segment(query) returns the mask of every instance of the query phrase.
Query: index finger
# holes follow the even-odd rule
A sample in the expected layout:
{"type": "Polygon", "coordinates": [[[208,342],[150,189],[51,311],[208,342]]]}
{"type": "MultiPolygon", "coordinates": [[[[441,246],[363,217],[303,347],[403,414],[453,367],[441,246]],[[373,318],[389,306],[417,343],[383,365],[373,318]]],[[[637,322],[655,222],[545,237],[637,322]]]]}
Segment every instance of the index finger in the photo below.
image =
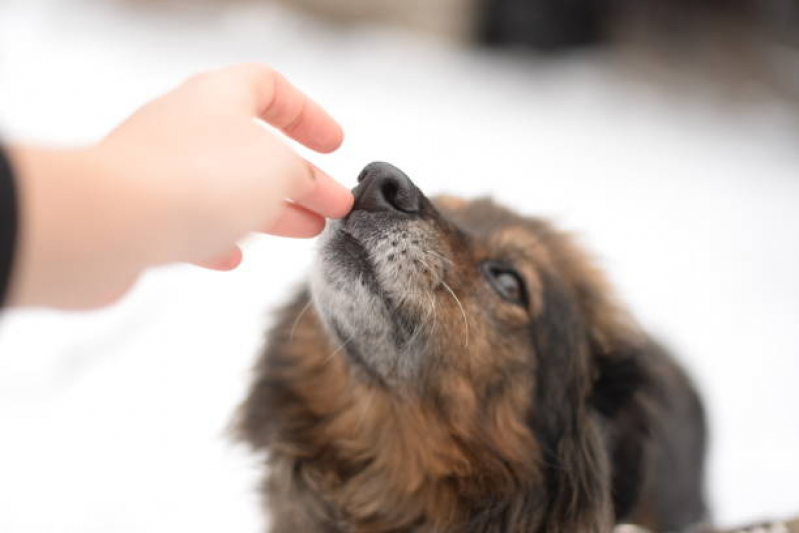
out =
{"type": "Polygon", "coordinates": [[[253,89],[254,111],[257,116],[295,140],[316,151],[327,153],[336,150],[343,142],[343,132],[341,126],[318,104],[292,85],[278,72],[264,65],[256,64],[245,64],[226,68],[230,73],[244,77],[253,89]]]}

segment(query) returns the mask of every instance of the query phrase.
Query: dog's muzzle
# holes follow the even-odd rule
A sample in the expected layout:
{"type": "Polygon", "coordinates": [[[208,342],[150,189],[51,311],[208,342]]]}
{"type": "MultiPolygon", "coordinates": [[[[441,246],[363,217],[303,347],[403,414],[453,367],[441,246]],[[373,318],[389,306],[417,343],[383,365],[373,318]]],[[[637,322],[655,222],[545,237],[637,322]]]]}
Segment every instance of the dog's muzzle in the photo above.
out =
{"type": "Polygon", "coordinates": [[[421,371],[428,344],[428,327],[436,311],[435,303],[451,260],[440,230],[438,215],[433,205],[404,172],[390,164],[379,162],[367,165],[360,174],[353,192],[355,199],[353,210],[343,220],[331,222],[320,240],[319,256],[311,282],[313,298],[320,315],[338,342],[346,344],[345,351],[351,358],[385,380],[409,378],[421,371]]]}

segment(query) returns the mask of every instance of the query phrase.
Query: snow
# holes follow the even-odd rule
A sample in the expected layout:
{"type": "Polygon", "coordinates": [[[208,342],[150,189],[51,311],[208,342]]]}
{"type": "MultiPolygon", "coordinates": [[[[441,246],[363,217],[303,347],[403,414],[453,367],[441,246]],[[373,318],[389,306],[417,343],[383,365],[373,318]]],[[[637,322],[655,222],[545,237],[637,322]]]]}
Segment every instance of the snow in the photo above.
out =
{"type": "MultiPolygon", "coordinates": [[[[523,212],[547,215],[583,236],[640,320],[675,350],[699,383],[710,410],[713,439],[708,488],[717,519],[725,523],[799,513],[795,479],[799,479],[799,276],[799,164],[797,112],[753,81],[745,95],[716,97],[708,86],[685,84],[666,88],[598,53],[551,61],[453,49],[441,43],[375,27],[335,29],[265,4],[223,2],[157,10],[148,3],[92,0],[8,0],[0,6],[0,129],[5,137],[68,145],[95,141],[138,106],[196,71],[251,59],[271,64],[325,105],[344,125],[348,140],[336,155],[308,157],[349,185],[362,166],[373,160],[387,160],[405,169],[425,191],[472,196],[489,194],[523,212]]],[[[211,273],[183,265],[150,272],[122,304],[104,311],[80,314],[33,311],[5,312],[0,327],[0,530],[21,532],[260,531],[262,523],[256,496],[257,461],[228,439],[226,431],[273,310],[298,286],[312,257],[313,243],[259,236],[247,241],[245,265],[231,274],[211,273]]]]}

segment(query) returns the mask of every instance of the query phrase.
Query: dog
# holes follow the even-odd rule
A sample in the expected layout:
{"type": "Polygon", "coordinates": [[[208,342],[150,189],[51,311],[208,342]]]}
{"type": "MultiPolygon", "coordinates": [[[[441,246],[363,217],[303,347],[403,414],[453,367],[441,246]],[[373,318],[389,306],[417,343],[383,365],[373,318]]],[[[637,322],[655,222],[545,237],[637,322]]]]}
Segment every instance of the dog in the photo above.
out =
{"type": "Polygon", "coordinates": [[[614,297],[603,276],[572,238],[540,219],[523,217],[487,199],[427,198],[402,171],[386,163],[372,163],[360,173],[353,210],[345,219],[328,223],[308,285],[281,312],[254,371],[254,381],[236,419],[237,436],[264,455],[263,501],[274,533],[519,533],[604,533],[621,523],[633,523],[657,532],[683,531],[708,519],[703,490],[706,425],[702,403],[688,376],[659,344],[641,330],[614,297]]]}

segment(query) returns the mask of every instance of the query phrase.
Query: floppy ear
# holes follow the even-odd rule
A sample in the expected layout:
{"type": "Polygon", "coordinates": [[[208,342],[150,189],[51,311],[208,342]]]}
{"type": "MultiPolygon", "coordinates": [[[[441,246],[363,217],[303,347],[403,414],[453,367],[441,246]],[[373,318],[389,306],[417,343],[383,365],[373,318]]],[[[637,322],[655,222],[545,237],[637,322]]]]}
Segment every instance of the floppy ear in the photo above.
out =
{"type": "Polygon", "coordinates": [[[594,349],[593,358],[596,370],[596,376],[589,403],[602,419],[608,452],[610,456],[613,503],[616,519],[623,520],[630,512],[638,501],[642,489],[648,444],[651,438],[650,424],[653,416],[649,400],[655,391],[655,379],[650,368],[648,353],[652,348],[649,342],[630,342],[619,345],[612,351],[594,349]]]}
{"type": "Polygon", "coordinates": [[[583,373],[588,376],[587,406],[591,418],[601,429],[603,447],[608,457],[612,490],[612,505],[617,519],[623,518],[634,507],[641,489],[647,450],[652,439],[649,425],[656,415],[652,408],[659,400],[658,384],[662,382],[654,366],[663,358],[657,346],[643,334],[617,302],[604,274],[596,268],[582,250],[569,238],[556,240],[559,257],[559,268],[571,282],[571,291],[577,308],[573,314],[582,318],[582,343],[587,346],[588,369],[583,373]]]}
{"type": "Polygon", "coordinates": [[[598,373],[590,401],[604,425],[607,445],[611,457],[613,500],[618,520],[650,520],[647,526],[654,530],[681,531],[708,518],[702,491],[706,430],[704,410],[692,382],[662,346],[640,333],[635,340],[629,336],[609,345],[613,348],[594,354],[598,373]]]}
{"type": "Polygon", "coordinates": [[[542,530],[553,533],[571,533],[575,532],[596,533],[608,531],[612,525],[613,513],[610,478],[611,474],[610,462],[601,422],[588,401],[592,382],[590,345],[585,341],[588,337],[588,328],[578,302],[555,276],[542,276],[542,313],[533,321],[531,333],[537,360],[536,389],[530,423],[542,447],[546,483],[547,509],[542,530]]]}

